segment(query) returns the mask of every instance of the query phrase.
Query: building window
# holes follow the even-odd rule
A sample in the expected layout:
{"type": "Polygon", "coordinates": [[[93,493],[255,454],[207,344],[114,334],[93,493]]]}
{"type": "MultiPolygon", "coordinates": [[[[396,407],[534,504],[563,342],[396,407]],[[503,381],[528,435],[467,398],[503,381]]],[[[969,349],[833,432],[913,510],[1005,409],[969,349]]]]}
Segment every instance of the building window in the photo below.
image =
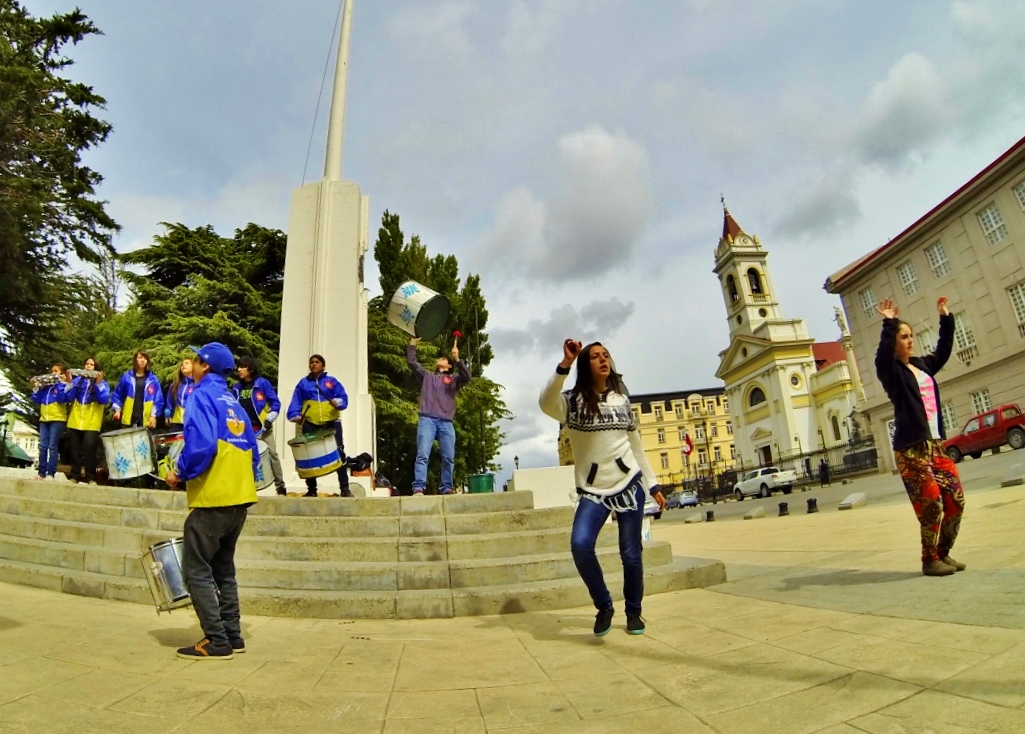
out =
{"type": "Polygon", "coordinates": [[[713,457],[714,461],[718,462],[722,460],[721,451],[721,447],[717,445],[713,447],[713,457]]]}
{"type": "Polygon", "coordinates": [[[704,426],[695,426],[695,433],[697,440],[704,440],[705,436],[704,426]]]}
{"type": "Polygon", "coordinates": [[[661,407],[655,406],[653,409],[654,416],[656,421],[661,422],[663,419],[663,411],[661,407]]]}
{"type": "Polygon", "coordinates": [[[718,428],[717,424],[712,424],[710,428],[711,428],[711,437],[714,438],[718,437],[718,428]]]}
{"type": "Polygon", "coordinates": [[[689,466],[689,458],[690,454],[685,448],[681,450],[681,457],[682,461],[685,466],[689,466]]]}
{"type": "Polygon", "coordinates": [[[678,431],[678,437],[681,442],[685,441],[687,433],[685,428],[680,428],[678,431]]]}
{"type": "Polygon", "coordinates": [[[949,437],[958,427],[956,412],[954,408],[953,400],[945,401],[941,406],[941,414],[945,431],[949,437]]]}
{"type": "Polygon", "coordinates": [[[995,244],[1007,236],[1008,231],[1005,223],[996,204],[989,205],[978,213],[978,219],[987,238],[990,244],[995,244]]]}
{"type": "Polygon", "coordinates": [[[663,444],[666,440],[665,433],[664,429],[659,428],[657,432],[657,439],[658,443],[663,444]]]}
{"type": "Polygon", "coordinates": [[[640,409],[637,407],[632,407],[631,409],[634,419],[635,424],[640,421],[640,409]]]}
{"type": "Polygon", "coordinates": [[[729,413],[728,400],[725,396],[721,400],[721,402],[722,408],[725,413],[729,413]]]}
{"type": "Polygon", "coordinates": [[[755,268],[751,268],[747,271],[747,275],[752,294],[756,295],[764,293],[763,291],[760,274],[755,268]]]}
{"type": "Polygon", "coordinates": [[[923,356],[933,352],[936,345],[936,337],[932,329],[928,328],[914,334],[914,339],[917,343],[915,347],[915,353],[923,356]]]}
{"type": "Polygon", "coordinates": [[[970,363],[972,359],[978,357],[979,353],[973,332],[964,312],[963,311],[955,315],[955,327],[954,336],[956,355],[959,360],[966,365],[970,363]]]}
{"type": "Polygon", "coordinates": [[[733,427],[731,422],[727,421],[725,425],[727,434],[729,435],[733,435],[733,427]]]}
{"type": "Polygon", "coordinates": [[[699,449],[698,454],[698,463],[701,465],[707,465],[707,455],[705,449],[699,449]]]}
{"type": "Polygon", "coordinates": [[[727,275],[727,287],[730,303],[739,301],[739,296],[735,280],[733,275],[727,275]]]}
{"type": "Polygon", "coordinates": [[[730,454],[730,458],[731,460],[735,460],[736,456],[735,450],[735,446],[734,444],[730,444],[729,448],[730,454]]]}
{"type": "Polygon", "coordinates": [[[834,441],[841,441],[842,439],[838,417],[836,415],[832,415],[830,420],[833,434],[834,441]]]}
{"type": "Polygon", "coordinates": [[[700,416],[700,403],[695,402],[691,406],[691,411],[692,415],[696,416],[700,416]]]}
{"type": "Polygon", "coordinates": [[[942,243],[937,242],[925,249],[925,252],[929,265],[934,277],[940,277],[950,273],[951,268],[942,243]]]}
{"type": "Polygon", "coordinates": [[[749,397],[749,406],[753,407],[766,402],[766,397],[764,392],[760,387],[756,387],[751,390],[749,397]]]}
{"type": "Polygon", "coordinates": [[[974,413],[978,414],[986,412],[992,409],[992,405],[989,390],[986,387],[978,392],[970,393],[974,413]]]}
{"type": "Polygon", "coordinates": [[[919,287],[918,283],[917,274],[912,263],[908,261],[897,267],[897,271],[903,290],[906,295],[911,295],[918,291],[919,287]]]}
{"type": "Polygon", "coordinates": [[[715,402],[714,400],[710,400],[706,402],[706,407],[709,413],[714,413],[715,411],[715,402]]]}
{"type": "Polygon", "coordinates": [[[683,419],[683,406],[678,404],[673,407],[676,419],[683,419]]]}
{"type": "Polygon", "coordinates": [[[1015,194],[1022,209],[1025,209],[1025,181],[1012,188],[1015,194]]]}
{"type": "Polygon", "coordinates": [[[669,469],[669,456],[667,452],[660,452],[660,464],[662,469],[669,469]]]}
{"type": "Polygon", "coordinates": [[[877,301],[871,288],[867,288],[859,292],[862,308],[866,316],[873,319],[876,315],[875,309],[877,301]]]}
{"type": "Polygon", "coordinates": [[[1022,281],[1009,288],[1008,293],[1017,320],[1019,333],[1025,337],[1025,281],[1022,281]]]}

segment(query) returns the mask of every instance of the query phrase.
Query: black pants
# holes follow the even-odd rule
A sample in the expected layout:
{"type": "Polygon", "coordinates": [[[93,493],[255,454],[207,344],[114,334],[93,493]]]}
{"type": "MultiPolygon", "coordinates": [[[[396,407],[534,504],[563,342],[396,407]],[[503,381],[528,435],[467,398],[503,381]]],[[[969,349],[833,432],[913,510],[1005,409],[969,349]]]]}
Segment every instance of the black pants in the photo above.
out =
{"type": "Polygon", "coordinates": [[[241,639],[240,611],[234,560],[235,548],[247,516],[247,504],[229,507],[195,508],[191,510],[184,523],[183,556],[183,576],[205,636],[216,647],[228,646],[230,639],[241,639]]]}
{"type": "MultiPolygon", "coordinates": [[[[345,456],[341,421],[337,420],[327,424],[316,424],[304,420],[301,426],[301,433],[305,435],[316,433],[325,430],[333,430],[340,455],[343,463],[337,472],[339,479],[339,486],[343,493],[347,493],[349,486],[347,468],[345,464],[345,456]]],[[[315,492],[318,486],[316,477],[305,478],[308,492],[315,492]]]]}
{"type": "Polygon", "coordinates": [[[80,479],[82,469],[84,468],[85,480],[95,482],[97,477],[96,471],[97,467],[97,450],[100,443],[100,435],[98,431],[89,431],[74,429],[69,429],[68,434],[71,456],[71,478],[76,481],[80,479]]]}

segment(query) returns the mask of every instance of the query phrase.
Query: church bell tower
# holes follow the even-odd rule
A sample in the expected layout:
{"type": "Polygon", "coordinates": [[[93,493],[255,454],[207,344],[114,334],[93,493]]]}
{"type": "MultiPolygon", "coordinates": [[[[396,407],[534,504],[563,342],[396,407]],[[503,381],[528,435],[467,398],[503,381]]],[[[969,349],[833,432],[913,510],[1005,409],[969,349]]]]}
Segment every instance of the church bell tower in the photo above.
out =
{"type": "Polygon", "coordinates": [[[767,267],[767,252],[762,248],[759,237],[746,234],[723,203],[724,217],[722,234],[715,252],[715,273],[719,279],[729,321],[731,337],[742,334],[750,336],[765,322],[782,318],[777,297],[767,267]]]}

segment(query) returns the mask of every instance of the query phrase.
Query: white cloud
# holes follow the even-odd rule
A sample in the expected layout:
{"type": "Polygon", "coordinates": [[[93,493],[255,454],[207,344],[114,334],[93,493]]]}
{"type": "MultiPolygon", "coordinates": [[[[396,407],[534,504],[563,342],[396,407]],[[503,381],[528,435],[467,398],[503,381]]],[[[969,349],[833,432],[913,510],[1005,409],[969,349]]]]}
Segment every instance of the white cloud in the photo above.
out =
{"type": "Polygon", "coordinates": [[[569,303],[552,309],[547,319],[533,319],[528,322],[525,329],[514,329],[498,327],[491,329],[489,333],[491,342],[498,352],[509,354],[521,354],[532,351],[542,355],[561,355],[561,345],[566,338],[573,338],[586,342],[610,338],[630,320],[635,308],[633,302],[623,303],[616,298],[605,301],[594,301],[582,307],[579,311],[569,303]]]}
{"type": "Polygon", "coordinates": [[[776,234],[783,238],[824,236],[836,228],[851,225],[861,217],[861,210],[855,191],[855,180],[849,169],[824,172],[813,180],[798,187],[789,198],[791,203],[775,227],[776,234]]]}
{"type": "Polygon", "coordinates": [[[559,138],[559,190],[551,197],[543,201],[531,190],[522,187],[507,193],[498,204],[494,223],[476,257],[480,267],[512,265],[518,272],[540,280],[579,280],[603,274],[629,261],[654,212],[647,156],[643,146],[623,134],[613,135],[598,127],[594,126],[559,138]]]}
{"type": "Polygon", "coordinates": [[[521,59],[525,56],[533,56],[546,48],[558,30],[564,18],[576,11],[579,4],[578,0],[516,0],[510,5],[506,31],[501,41],[502,48],[507,53],[521,59]]]}
{"type": "Polygon", "coordinates": [[[452,1],[439,4],[417,4],[408,6],[395,13],[389,20],[389,28],[392,38],[400,47],[411,48],[423,52],[435,52],[440,49],[460,58],[467,57],[471,51],[471,42],[466,27],[466,23],[473,9],[470,3],[452,1]]]}

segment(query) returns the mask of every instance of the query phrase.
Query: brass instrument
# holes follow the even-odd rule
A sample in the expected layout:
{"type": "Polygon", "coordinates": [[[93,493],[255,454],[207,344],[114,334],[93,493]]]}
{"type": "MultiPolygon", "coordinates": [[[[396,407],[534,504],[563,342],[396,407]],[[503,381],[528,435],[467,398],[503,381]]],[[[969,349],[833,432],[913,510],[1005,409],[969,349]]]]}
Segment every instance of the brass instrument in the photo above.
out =
{"type": "Polygon", "coordinates": [[[30,384],[34,390],[42,387],[55,385],[62,382],[62,374],[46,373],[47,374],[37,375],[30,378],[30,384]]]}

